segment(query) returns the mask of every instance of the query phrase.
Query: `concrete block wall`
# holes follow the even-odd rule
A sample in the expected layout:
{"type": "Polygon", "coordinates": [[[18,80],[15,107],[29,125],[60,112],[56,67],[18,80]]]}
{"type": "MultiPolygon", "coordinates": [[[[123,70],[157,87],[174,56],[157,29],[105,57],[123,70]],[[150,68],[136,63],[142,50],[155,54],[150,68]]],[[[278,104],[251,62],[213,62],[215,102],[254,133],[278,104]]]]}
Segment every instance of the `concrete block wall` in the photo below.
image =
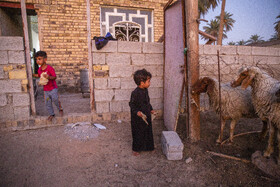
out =
{"type": "Polygon", "coordinates": [[[208,45],[200,45],[199,51],[200,73],[200,77],[205,76],[218,77],[218,65],[217,50],[219,50],[220,56],[220,60],[221,78],[222,82],[226,82],[230,81],[235,78],[238,74],[239,69],[244,66],[254,66],[259,65],[257,66],[265,70],[271,75],[280,81],[280,64],[279,66],[280,58],[280,49],[278,48],[263,47],[241,46],[230,46],[208,45]]]}
{"type": "Polygon", "coordinates": [[[28,82],[27,77],[25,58],[24,46],[22,37],[5,37],[1,36],[0,39],[0,101],[0,122],[12,120],[21,120],[28,119],[30,115],[30,98],[27,87],[28,82]]]}
{"type": "Polygon", "coordinates": [[[129,101],[131,92],[137,87],[133,79],[133,74],[136,70],[145,68],[152,74],[151,85],[149,89],[150,101],[154,109],[162,113],[163,105],[163,43],[149,43],[118,41],[110,41],[105,47],[100,50],[97,50],[94,42],[92,48],[94,85],[94,89],[96,108],[96,113],[124,113],[128,115],[130,114],[129,101]]]}

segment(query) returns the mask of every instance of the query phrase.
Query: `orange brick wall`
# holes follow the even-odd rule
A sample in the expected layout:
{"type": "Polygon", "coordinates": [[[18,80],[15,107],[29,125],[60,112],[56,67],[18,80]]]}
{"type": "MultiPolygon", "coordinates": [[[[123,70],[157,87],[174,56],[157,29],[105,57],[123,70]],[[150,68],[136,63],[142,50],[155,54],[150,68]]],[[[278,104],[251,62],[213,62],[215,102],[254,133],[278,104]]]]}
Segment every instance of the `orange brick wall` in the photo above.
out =
{"type": "MultiPolygon", "coordinates": [[[[88,63],[87,34],[86,0],[70,0],[66,1],[62,0],[27,0],[26,3],[34,4],[38,15],[39,34],[41,50],[45,50],[48,55],[48,63],[52,65],[55,69],[57,74],[57,81],[60,88],[68,88],[68,90],[76,91],[80,90],[79,86],[80,78],[80,70],[86,68],[88,63]]],[[[92,36],[100,36],[100,6],[111,6],[132,8],[145,9],[149,9],[154,11],[153,17],[154,23],[154,41],[157,41],[163,33],[163,7],[169,0],[118,0],[114,1],[110,0],[95,0],[91,2],[91,31],[92,36]]],[[[10,0],[6,2],[21,2],[18,0],[10,0]]]]}

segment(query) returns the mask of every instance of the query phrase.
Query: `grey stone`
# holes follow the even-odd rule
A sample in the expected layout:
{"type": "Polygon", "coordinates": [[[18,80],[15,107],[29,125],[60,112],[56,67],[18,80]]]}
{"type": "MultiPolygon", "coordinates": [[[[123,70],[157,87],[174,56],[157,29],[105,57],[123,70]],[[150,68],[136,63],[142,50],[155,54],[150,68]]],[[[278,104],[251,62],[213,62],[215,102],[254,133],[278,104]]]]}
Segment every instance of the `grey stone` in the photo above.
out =
{"type": "Polygon", "coordinates": [[[1,36],[0,39],[0,48],[1,52],[3,50],[24,50],[23,39],[23,37],[19,37],[11,36],[13,37],[7,36],[1,36]]]}
{"type": "Polygon", "coordinates": [[[6,51],[0,51],[0,64],[8,64],[8,52],[6,51]]]}
{"type": "Polygon", "coordinates": [[[8,53],[9,59],[9,63],[18,64],[25,64],[25,58],[24,51],[9,51],[8,53]]]}
{"type": "Polygon", "coordinates": [[[168,160],[181,160],[183,156],[182,152],[184,147],[184,146],[181,140],[176,132],[172,131],[163,131],[162,133],[161,140],[163,153],[165,154],[168,160]]]}
{"type": "Polygon", "coordinates": [[[3,93],[10,93],[17,92],[17,93],[21,92],[21,80],[0,80],[0,94],[3,93]]]}
{"type": "Polygon", "coordinates": [[[30,104],[30,98],[28,93],[15,93],[17,94],[13,94],[13,106],[29,106],[30,104]]]}

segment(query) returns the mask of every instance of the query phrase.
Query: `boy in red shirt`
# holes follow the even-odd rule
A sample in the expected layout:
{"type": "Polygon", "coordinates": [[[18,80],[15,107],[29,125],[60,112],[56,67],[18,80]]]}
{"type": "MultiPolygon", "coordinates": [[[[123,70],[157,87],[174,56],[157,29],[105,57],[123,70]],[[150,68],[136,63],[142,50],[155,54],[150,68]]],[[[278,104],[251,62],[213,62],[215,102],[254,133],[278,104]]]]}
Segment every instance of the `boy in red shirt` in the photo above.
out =
{"type": "Polygon", "coordinates": [[[55,116],[52,104],[52,102],[54,102],[58,109],[61,116],[63,116],[63,109],[59,100],[58,93],[58,88],[56,82],[56,76],[54,68],[46,63],[47,59],[47,55],[45,51],[37,51],[35,55],[36,62],[40,67],[38,70],[38,74],[33,74],[34,77],[41,77],[41,75],[44,71],[45,72],[47,73],[42,75],[47,79],[48,79],[48,83],[45,85],[43,87],[45,97],[45,103],[50,116],[48,118],[49,121],[53,121],[52,120],[55,116]]]}

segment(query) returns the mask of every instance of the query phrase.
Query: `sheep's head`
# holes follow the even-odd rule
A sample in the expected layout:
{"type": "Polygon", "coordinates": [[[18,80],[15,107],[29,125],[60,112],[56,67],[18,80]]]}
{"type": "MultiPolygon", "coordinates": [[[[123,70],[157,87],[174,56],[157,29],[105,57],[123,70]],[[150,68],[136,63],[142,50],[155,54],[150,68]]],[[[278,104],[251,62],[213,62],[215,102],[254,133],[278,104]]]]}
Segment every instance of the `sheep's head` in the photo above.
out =
{"type": "Polygon", "coordinates": [[[245,89],[250,85],[252,84],[252,81],[255,75],[251,70],[250,68],[243,68],[239,71],[239,75],[238,78],[231,83],[232,88],[233,87],[237,87],[241,85],[242,88],[245,89]]]}
{"type": "Polygon", "coordinates": [[[192,86],[192,93],[193,95],[207,92],[208,87],[210,83],[214,82],[213,81],[211,78],[208,77],[204,77],[200,79],[192,86]]]}

